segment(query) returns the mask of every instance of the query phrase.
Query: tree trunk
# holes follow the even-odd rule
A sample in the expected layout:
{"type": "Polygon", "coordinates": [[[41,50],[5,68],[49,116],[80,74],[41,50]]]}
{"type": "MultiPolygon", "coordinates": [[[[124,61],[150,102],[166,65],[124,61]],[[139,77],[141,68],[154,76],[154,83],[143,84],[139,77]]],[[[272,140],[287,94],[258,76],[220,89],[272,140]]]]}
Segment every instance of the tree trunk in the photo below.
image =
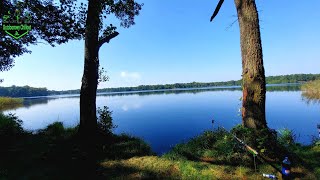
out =
{"type": "Polygon", "coordinates": [[[254,0],[235,0],[235,3],[237,11],[240,30],[240,39],[241,47],[242,63],[243,73],[242,71],[243,87],[242,117],[242,122],[245,127],[256,129],[258,130],[267,127],[265,115],[265,104],[266,94],[265,75],[263,63],[263,58],[260,31],[258,14],[254,0]]]}
{"type": "Polygon", "coordinates": [[[98,69],[99,65],[98,52],[98,39],[99,31],[98,27],[99,23],[99,12],[100,14],[99,0],[89,0],[88,8],[88,12],[86,21],[85,38],[85,49],[84,70],[82,80],[81,90],[80,95],[80,127],[79,131],[82,139],[80,139],[86,143],[93,143],[95,140],[95,136],[97,131],[96,106],[96,95],[98,79],[98,69]]]}
{"type": "Polygon", "coordinates": [[[99,12],[100,14],[99,0],[89,0],[87,17],[86,21],[85,38],[85,50],[84,69],[80,94],[80,124],[79,131],[81,143],[81,148],[85,155],[81,170],[80,171],[82,177],[88,179],[95,179],[96,175],[96,168],[97,156],[96,149],[97,129],[96,106],[96,95],[98,80],[98,70],[99,64],[98,53],[97,49],[98,45],[99,27],[98,29],[99,21],[99,12]]]}

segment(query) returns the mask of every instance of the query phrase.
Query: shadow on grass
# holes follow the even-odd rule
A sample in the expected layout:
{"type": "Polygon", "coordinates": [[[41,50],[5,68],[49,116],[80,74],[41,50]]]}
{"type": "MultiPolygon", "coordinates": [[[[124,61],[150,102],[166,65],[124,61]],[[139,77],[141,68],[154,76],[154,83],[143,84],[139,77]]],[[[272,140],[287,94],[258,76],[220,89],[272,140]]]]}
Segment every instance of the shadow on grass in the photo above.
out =
{"type": "Polygon", "coordinates": [[[149,146],[139,139],[125,135],[112,135],[108,137],[102,137],[106,140],[103,146],[99,146],[96,151],[98,160],[96,159],[91,159],[87,153],[81,150],[79,143],[81,141],[76,134],[76,128],[72,129],[67,129],[61,128],[62,124],[56,123],[41,131],[36,134],[26,133],[14,141],[6,143],[6,146],[1,146],[0,153],[0,179],[79,179],[97,177],[98,163],[106,159],[124,159],[136,156],[150,155],[152,154],[149,146]]]}

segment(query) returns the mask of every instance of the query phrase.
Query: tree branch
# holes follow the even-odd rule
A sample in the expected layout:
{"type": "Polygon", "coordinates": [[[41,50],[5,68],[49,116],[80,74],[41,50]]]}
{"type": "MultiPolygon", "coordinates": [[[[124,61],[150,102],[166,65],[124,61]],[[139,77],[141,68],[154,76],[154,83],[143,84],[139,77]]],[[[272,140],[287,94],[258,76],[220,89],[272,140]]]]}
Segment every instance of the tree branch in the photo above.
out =
{"type": "Polygon", "coordinates": [[[219,0],[219,3],[218,3],[214,12],[210,19],[210,22],[212,22],[212,21],[218,13],[224,1],[225,0],[219,0]]]}
{"type": "Polygon", "coordinates": [[[109,43],[109,41],[119,35],[119,33],[115,31],[116,32],[114,32],[107,36],[103,38],[98,41],[98,49],[105,43],[109,43]]]}

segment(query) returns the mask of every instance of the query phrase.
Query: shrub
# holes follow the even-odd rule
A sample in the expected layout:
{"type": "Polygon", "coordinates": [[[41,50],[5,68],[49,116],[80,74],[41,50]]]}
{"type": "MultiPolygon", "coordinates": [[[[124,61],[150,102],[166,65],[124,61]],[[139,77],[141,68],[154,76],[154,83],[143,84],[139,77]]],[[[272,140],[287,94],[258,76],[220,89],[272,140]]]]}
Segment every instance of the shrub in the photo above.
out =
{"type": "Polygon", "coordinates": [[[46,127],[46,128],[42,130],[41,129],[39,133],[45,135],[49,137],[56,138],[62,137],[65,131],[64,127],[62,122],[55,122],[51,124],[46,127]]]}
{"type": "Polygon", "coordinates": [[[19,119],[15,114],[11,114],[5,115],[2,113],[0,113],[0,139],[1,143],[7,144],[15,140],[19,137],[25,133],[25,132],[22,127],[22,120],[19,119]]]}
{"type": "Polygon", "coordinates": [[[117,127],[117,126],[113,124],[113,119],[111,115],[112,113],[107,106],[104,106],[102,109],[100,108],[97,109],[99,115],[98,118],[98,130],[102,133],[107,135],[111,135],[112,134],[112,130],[117,127]]]}

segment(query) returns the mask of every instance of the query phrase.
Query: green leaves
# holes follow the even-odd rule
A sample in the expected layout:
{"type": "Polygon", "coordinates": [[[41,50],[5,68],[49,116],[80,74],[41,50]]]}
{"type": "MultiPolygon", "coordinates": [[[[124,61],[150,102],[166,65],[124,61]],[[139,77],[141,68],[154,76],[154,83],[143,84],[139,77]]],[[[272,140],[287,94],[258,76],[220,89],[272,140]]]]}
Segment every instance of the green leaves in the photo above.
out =
{"type": "Polygon", "coordinates": [[[99,68],[98,75],[98,86],[101,82],[105,82],[109,80],[109,78],[106,73],[108,72],[106,71],[105,71],[103,67],[101,68],[99,68]]]}
{"type": "MultiPolygon", "coordinates": [[[[13,2],[9,0],[3,0],[3,7],[4,10],[0,12],[0,16],[9,15],[13,16],[13,12],[20,12],[21,19],[26,19],[28,23],[32,26],[32,30],[24,37],[16,40],[6,35],[4,31],[0,31],[0,38],[3,43],[0,44],[0,71],[5,71],[10,69],[14,64],[14,58],[25,53],[32,53],[26,48],[31,44],[37,44],[39,40],[43,40],[52,46],[59,44],[68,42],[69,40],[82,38],[84,34],[84,24],[81,20],[75,9],[75,4],[76,0],[61,0],[59,5],[53,4],[53,0],[39,0],[19,1],[13,2]],[[22,16],[26,14],[26,17],[22,16]],[[8,12],[8,14],[4,13],[8,12]]],[[[2,25],[2,20],[0,17],[0,22],[2,25]]]]}
{"type": "Polygon", "coordinates": [[[111,112],[107,106],[102,107],[104,108],[98,108],[97,112],[98,112],[99,115],[98,120],[98,126],[99,130],[103,133],[105,133],[109,135],[111,134],[113,129],[117,127],[117,126],[113,124],[112,111],[111,112]]]}
{"type": "Polygon", "coordinates": [[[120,26],[124,27],[125,28],[129,28],[130,26],[135,24],[134,20],[135,16],[139,15],[139,11],[140,11],[143,5],[143,4],[136,3],[134,0],[106,0],[104,4],[103,5],[102,10],[103,14],[108,15],[112,13],[113,14],[120,20],[120,26]]]}

